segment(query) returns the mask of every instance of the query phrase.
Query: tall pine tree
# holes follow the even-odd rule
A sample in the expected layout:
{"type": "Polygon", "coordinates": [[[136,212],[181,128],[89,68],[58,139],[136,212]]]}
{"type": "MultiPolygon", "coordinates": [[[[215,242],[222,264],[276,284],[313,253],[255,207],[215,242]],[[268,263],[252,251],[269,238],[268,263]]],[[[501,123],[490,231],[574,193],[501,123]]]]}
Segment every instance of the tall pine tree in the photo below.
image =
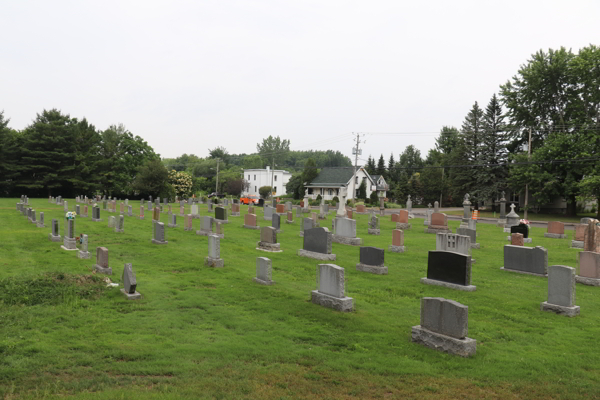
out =
{"type": "Polygon", "coordinates": [[[381,154],[377,165],[376,174],[379,175],[383,175],[385,178],[386,173],[386,169],[385,162],[383,155],[381,154]]]}

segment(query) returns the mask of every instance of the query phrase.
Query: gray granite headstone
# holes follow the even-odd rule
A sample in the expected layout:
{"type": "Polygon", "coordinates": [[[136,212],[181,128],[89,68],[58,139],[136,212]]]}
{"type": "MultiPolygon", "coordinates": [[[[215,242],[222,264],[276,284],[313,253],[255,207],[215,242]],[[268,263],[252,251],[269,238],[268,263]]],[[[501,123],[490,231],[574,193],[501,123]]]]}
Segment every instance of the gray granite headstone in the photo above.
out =
{"type": "Polygon", "coordinates": [[[356,220],[347,218],[336,218],[335,227],[335,235],[339,236],[351,238],[356,238],[356,220]]]}
{"type": "Polygon", "coordinates": [[[271,285],[275,283],[272,279],[272,262],[270,259],[263,257],[257,257],[256,264],[256,278],[254,278],[254,282],[260,283],[264,285],[271,285]]]}
{"type": "Polygon", "coordinates": [[[334,297],[341,298],[345,297],[345,289],[344,268],[338,266],[333,264],[319,264],[317,267],[317,283],[318,291],[320,292],[334,297]]]}
{"type": "Polygon", "coordinates": [[[325,254],[331,254],[332,248],[332,242],[331,235],[327,228],[314,228],[312,229],[305,229],[304,233],[303,248],[305,250],[325,254]]]}
{"type": "Polygon", "coordinates": [[[272,227],[278,231],[281,229],[280,216],[279,214],[275,213],[272,216],[272,227]]]}
{"type": "Polygon", "coordinates": [[[513,271],[539,275],[546,275],[548,266],[548,251],[539,245],[534,248],[521,246],[505,245],[504,248],[504,269],[513,271]]]}
{"type": "Polygon", "coordinates": [[[565,307],[573,307],[575,304],[575,269],[571,267],[559,265],[548,266],[548,303],[558,305],[565,307]]]}
{"type": "Polygon", "coordinates": [[[260,242],[271,243],[277,243],[277,233],[275,228],[273,227],[262,227],[261,230],[260,242]]]}
{"type": "Polygon", "coordinates": [[[441,298],[427,297],[421,298],[421,327],[429,330],[438,333],[458,339],[462,339],[468,336],[468,307],[454,301],[441,298]]]}
{"type": "Polygon", "coordinates": [[[137,286],[136,276],[132,268],[132,263],[126,263],[124,268],[123,277],[124,291],[128,294],[135,294],[137,286]]]}

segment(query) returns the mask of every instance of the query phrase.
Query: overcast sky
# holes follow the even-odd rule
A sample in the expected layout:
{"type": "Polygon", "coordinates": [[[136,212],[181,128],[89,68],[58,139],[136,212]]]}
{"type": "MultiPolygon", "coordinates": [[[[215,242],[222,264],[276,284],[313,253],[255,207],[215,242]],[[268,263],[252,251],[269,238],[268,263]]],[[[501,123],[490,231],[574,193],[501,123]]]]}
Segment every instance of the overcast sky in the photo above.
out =
{"type": "Polygon", "coordinates": [[[13,129],[23,129],[44,109],[57,108],[77,118],[85,117],[100,130],[122,122],[131,132],[144,138],[162,157],[176,157],[185,153],[206,157],[209,149],[222,145],[231,153],[250,153],[256,151],[256,143],[271,134],[291,141],[292,150],[338,150],[351,157],[353,132],[367,133],[362,158],[384,154],[386,161],[392,151],[396,160],[407,145],[414,144],[425,157],[442,125],[459,127],[475,100],[484,108],[492,95],[539,49],[566,47],[575,51],[599,40],[599,0],[491,1],[282,1],[55,1],[0,0],[0,104],[13,129]]]}

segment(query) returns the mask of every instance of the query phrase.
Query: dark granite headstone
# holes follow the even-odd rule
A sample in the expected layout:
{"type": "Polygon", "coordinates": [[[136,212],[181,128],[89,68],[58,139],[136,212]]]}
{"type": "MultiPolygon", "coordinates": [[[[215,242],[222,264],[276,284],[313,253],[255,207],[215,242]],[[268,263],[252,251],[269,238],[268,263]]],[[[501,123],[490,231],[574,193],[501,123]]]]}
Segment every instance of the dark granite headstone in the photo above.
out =
{"type": "Polygon", "coordinates": [[[281,228],[280,219],[280,215],[276,213],[275,212],[272,216],[272,227],[276,229],[276,230],[280,230],[281,228]]]}
{"type": "Polygon", "coordinates": [[[360,263],[373,266],[379,266],[384,264],[384,250],[379,248],[373,247],[360,247],[360,263]]]}
{"type": "Polygon", "coordinates": [[[215,207],[215,219],[224,221],[228,219],[227,218],[226,209],[222,207],[215,207]]]}
{"type": "Polygon", "coordinates": [[[470,256],[464,255],[459,253],[446,251],[429,251],[428,258],[427,278],[430,279],[466,286],[470,286],[471,274],[471,267],[470,256]]]}
{"type": "Polygon", "coordinates": [[[264,207],[264,199],[260,198],[262,199],[259,199],[258,204],[257,206],[260,207],[264,207]]]}
{"type": "Polygon", "coordinates": [[[525,239],[528,238],[529,229],[528,229],[527,225],[523,224],[518,224],[520,225],[515,225],[510,227],[510,230],[511,234],[514,233],[521,233],[525,239]]]}
{"type": "Polygon", "coordinates": [[[327,236],[330,234],[326,228],[319,228],[305,229],[304,234],[303,249],[309,251],[325,254],[331,254],[331,239],[327,236]]]}

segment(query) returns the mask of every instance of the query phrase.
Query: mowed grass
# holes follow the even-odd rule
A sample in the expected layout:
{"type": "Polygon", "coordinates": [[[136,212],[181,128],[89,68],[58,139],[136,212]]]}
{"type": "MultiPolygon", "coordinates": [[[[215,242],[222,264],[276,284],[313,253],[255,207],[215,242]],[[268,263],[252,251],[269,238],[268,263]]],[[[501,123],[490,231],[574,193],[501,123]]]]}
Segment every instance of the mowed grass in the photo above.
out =
{"type": "MultiPolygon", "coordinates": [[[[473,250],[472,282],[478,291],[469,293],[419,283],[426,274],[428,250],[435,250],[435,235],[423,233],[423,219],[412,219],[413,229],[405,231],[405,254],[387,252],[395,225],[389,215],[381,219],[381,236],[367,235],[367,215],[356,215],[358,232],[365,245],[386,248],[387,277],[356,271],[360,248],[333,243],[336,264],[346,269],[346,294],[354,298],[355,312],[341,313],[310,303],[310,292],[316,288],[316,260],[296,256],[302,245],[299,217],[294,224],[284,224],[278,237],[283,252],[270,254],[255,249],[260,232],[241,228],[246,207],[242,206],[242,217],[230,217],[220,249],[226,267],[217,270],[203,266],[208,251],[207,238],[183,230],[183,218],[178,217],[179,228],[167,228],[168,245],[151,245],[152,229],[151,212],[146,211],[146,220],[125,217],[125,233],[119,235],[106,225],[109,213],[101,211],[102,222],[92,222],[90,217],[76,219],[76,233],[88,234],[91,259],[83,261],[48,240],[52,217],[60,220],[61,236],[64,231],[64,209],[43,199],[29,200],[38,213],[44,211],[46,228],[37,228],[15,209],[16,199],[0,199],[0,278],[6,294],[30,291],[36,300],[0,303],[0,397],[7,399],[27,398],[138,399],[212,398],[223,399],[456,399],[587,399],[600,397],[600,288],[577,285],[577,302],[582,314],[574,319],[540,311],[540,303],[547,299],[547,279],[501,271],[506,234],[494,225],[478,223],[480,250],[473,250]],[[425,296],[447,297],[469,306],[469,337],[477,340],[477,356],[468,359],[442,353],[411,342],[411,327],[420,323],[420,299],[425,296]],[[108,247],[113,281],[120,283],[124,263],[132,263],[143,300],[127,301],[117,288],[104,288],[104,283],[92,278],[96,246],[108,247]],[[257,256],[272,258],[274,286],[266,287],[253,282],[257,256]]],[[[550,263],[576,267],[578,250],[569,249],[572,231],[565,240],[543,238],[544,229],[532,228],[533,245],[547,247],[550,263]]],[[[271,225],[257,208],[260,226],[271,225]]],[[[330,227],[333,214],[320,226],[330,227]]],[[[140,202],[131,202],[136,215],[140,202]]],[[[449,224],[454,230],[460,223],[452,220],[449,224]]],[[[201,215],[207,215],[205,206],[201,206],[201,215]]],[[[160,215],[166,227],[167,214],[160,215]]],[[[194,228],[199,230],[199,220],[194,220],[194,228]]],[[[69,198],[70,210],[76,202],[69,198]]]]}
{"type": "MultiPolygon", "coordinates": [[[[574,217],[558,214],[548,214],[528,212],[528,221],[539,221],[543,222],[552,221],[559,221],[565,223],[579,223],[582,217],[587,217],[596,218],[597,214],[595,213],[581,213],[574,217]]],[[[490,211],[480,211],[479,216],[482,218],[499,218],[499,212],[494,213],[490,211]]],[[[455,211],[449,211],[445,214],[452,215],[463,215],[463,210],[457,210],[455,211]]],[[[519,215],[524,219],[524,212],[520,210],[519,215]]],[[[510,212],[510,209],[507,205],[507,212],[510,212]]]]}

